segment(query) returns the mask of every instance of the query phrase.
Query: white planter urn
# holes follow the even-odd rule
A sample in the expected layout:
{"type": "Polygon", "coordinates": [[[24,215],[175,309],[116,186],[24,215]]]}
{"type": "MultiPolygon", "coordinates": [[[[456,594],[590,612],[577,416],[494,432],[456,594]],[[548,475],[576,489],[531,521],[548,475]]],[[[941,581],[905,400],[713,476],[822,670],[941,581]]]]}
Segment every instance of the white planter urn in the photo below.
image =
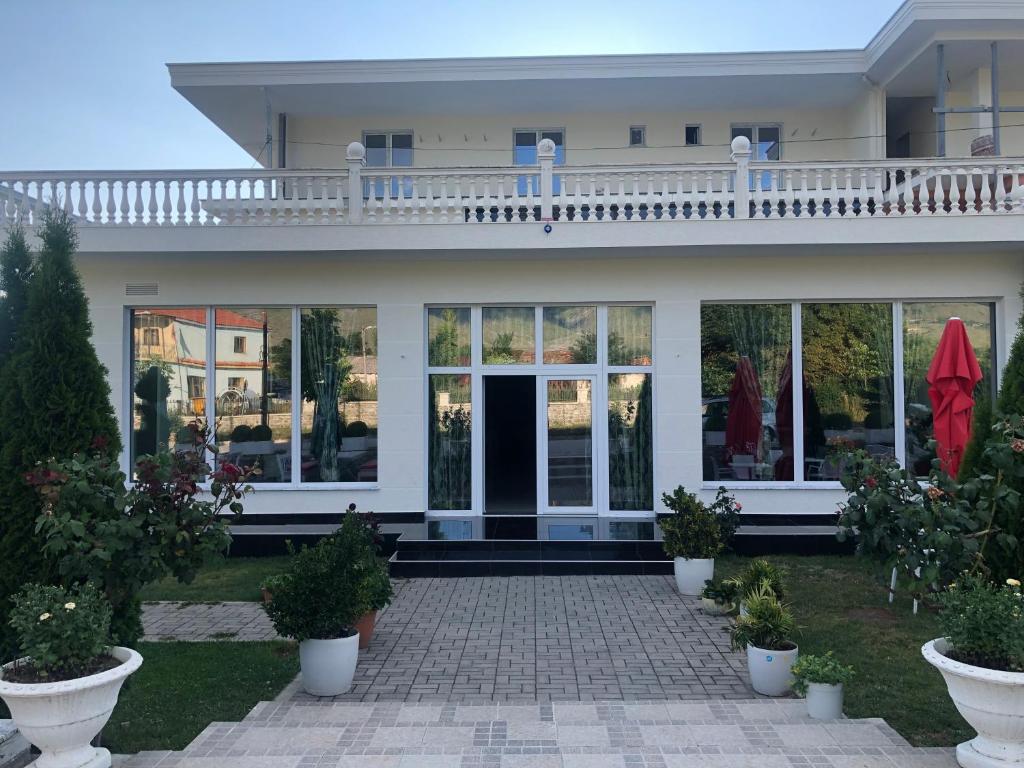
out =
{"type": "Polygon", "coordinates": [[[926,643],[922,648],[924,658],[939,670],[946,682],[949,694],[959,712],[979,735],[972,740],[959,744],[956,751],[958,763],[965,768],[991,768],[1011,766],[1024,767],[1024,673],[1006,672],[977,667],[955,661],[945,655],[949,649],[947,641],[941,638],[926,643]]]}
{"type": "Polygon", "coordinates": [[[714,571],[714,559],[692,559],[678,557],[674,559],[674,571],[677,588],[681,594],[691,596],[698,596],[702,594],[706,581],[713,579],[714,571]]]}
{"type": "Polygon", "coordinates": [[[14,664],[7,664],[0,671],[0,696],[8,706],[15,724],[23,735],[42,752],[32,766],[36,768],[110,768],[111,756],[108,750],[91,746],[91,742],[106,724],[116,704],[123,682],[142,665],[142,657],[135,651],[122,647],[113,647],[109,653],[121,663],[118,667],[82,678],[52,683],[22,684],[2,679],[2,672],[14,664]]]}
{"type": "Polygon", "coordinates": [[[843,684],[814,683],[807,683],[806,703],[809,717],[821,720],[834,720],[842,718],[843,694],[843,684]]]}
{"type": "Polygon", "coordinates": [[[334,696],[346,693],[352,686],[358,660],[359,642],[359,634],[355,633],[350,637],[326,640],[322,639],[313,639],[302,641],[299,645],[300,662],[303,689],[308,693],[315,696],[334,696]]]}
{"type": "Polygon", "coordinates": [[[792,668],[798,657],[798,649],[795,645],[791,650],[767,650],[748,645],[746,649],[749,673],[752,686],[755,691],[763,695],[776,697],[790,694],[793,680],[792,668]]]}

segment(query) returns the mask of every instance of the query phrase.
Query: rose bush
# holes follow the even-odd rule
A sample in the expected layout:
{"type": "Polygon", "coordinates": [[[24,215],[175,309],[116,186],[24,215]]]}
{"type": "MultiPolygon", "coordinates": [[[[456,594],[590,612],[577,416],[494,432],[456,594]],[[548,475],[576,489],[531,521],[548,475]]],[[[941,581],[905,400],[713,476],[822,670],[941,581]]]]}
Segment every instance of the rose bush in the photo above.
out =
{"type": "Polygon", "coordinates": [[[116,461],[97,450],[39,466],[27,478],[41,497],[44,506],[35,526],[45,554],[53,561],[60,580],[65,585],[88,582],[98,585],[113,609],[112,633],[115,644],[133,647],[142,635],[141,610],[138,595],[144,585],[168,576],[189,584],[203,564],[216,555],[223,554],[231,541],[225,512],[236,516],[242,514],[242,497],[251,489],[245,485],[246,470],[226,463],[214,473],[204,459],[204,449],[213,450],[207,425],[197,422],[190,425],[194,439],[190,449],[138,457],[135,467],[135,481],[130,484],[116,461]],[[204,480],[209,480],[208,490],[200,487],[204,480]]]}

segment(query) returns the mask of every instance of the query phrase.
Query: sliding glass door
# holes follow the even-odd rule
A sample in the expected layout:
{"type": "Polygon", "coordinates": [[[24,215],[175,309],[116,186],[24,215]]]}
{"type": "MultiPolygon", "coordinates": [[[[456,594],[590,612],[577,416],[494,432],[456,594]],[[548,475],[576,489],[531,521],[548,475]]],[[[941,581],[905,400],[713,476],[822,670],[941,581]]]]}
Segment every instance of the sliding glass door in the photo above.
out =
{"type": "Polygon", "coordinates": [[[590,376],[538,376],[539,429],[538,434],[538,492],[540,513],[574,514],[596,512],[596,487],[594,453],[595,442],[594,425],[595,421],[594,400],[595,378],[590,376]]]}

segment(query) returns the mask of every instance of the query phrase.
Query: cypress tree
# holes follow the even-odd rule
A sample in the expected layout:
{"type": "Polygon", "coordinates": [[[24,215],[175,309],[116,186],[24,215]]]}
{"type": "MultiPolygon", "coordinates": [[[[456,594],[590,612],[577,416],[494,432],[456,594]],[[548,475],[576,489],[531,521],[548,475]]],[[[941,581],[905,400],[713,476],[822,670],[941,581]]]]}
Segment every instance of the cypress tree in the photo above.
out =
{"type": "Polygon", "coordinates": [[[28,290],[32,274],[32,256],[23,230],[20,225],[15,225],[9,231],[0,252],[0,367],[5,364],[13,350],[16,333],[26,307],[28,290]]]}
{"type": "Polygon", "coordinates": [[[78,241],[72,217],[58,209],[47,209],[39,233],[42,245],[28,292],[27,303],[13,351],[0,376],[0,532],[0,652],[9,659],[12,643],[7,622],[10,596],[24,583],[48,579],[48,567],[33,529],[41,507],[33,489],[29,487],[23,478],[37,463],[67,457],[99,444],[114,457],[121,451],[117,422],[111,406],[105,368],[99,361],[91,342],[92,328],[85,294],[73,260],[78,241]]]}

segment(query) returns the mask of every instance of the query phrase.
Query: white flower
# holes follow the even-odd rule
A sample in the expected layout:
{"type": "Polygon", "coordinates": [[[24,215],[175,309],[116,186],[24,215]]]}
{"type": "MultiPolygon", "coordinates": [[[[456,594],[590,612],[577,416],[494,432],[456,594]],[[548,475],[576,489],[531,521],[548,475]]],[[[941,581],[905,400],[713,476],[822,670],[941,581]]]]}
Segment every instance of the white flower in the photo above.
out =
{"type": "Polygon", "coordinates": [[[1006,584],[1013,587],[1021,587],[1021,581],[1017,579],[1011,578],[1006,579],[1006,584]]]}
{"type": "Polygon", "coordinates": [[[64,605],[65,610],[71,611],[76,609],[76,603],[74,602],[69,602],[64,605]]]}
{"type": "Polygon", "coordinates": [[[49,612],[45,612],[39,616],[39,621],[41,622],[46,621],[51,618],[51,614],[49,612]]]}

